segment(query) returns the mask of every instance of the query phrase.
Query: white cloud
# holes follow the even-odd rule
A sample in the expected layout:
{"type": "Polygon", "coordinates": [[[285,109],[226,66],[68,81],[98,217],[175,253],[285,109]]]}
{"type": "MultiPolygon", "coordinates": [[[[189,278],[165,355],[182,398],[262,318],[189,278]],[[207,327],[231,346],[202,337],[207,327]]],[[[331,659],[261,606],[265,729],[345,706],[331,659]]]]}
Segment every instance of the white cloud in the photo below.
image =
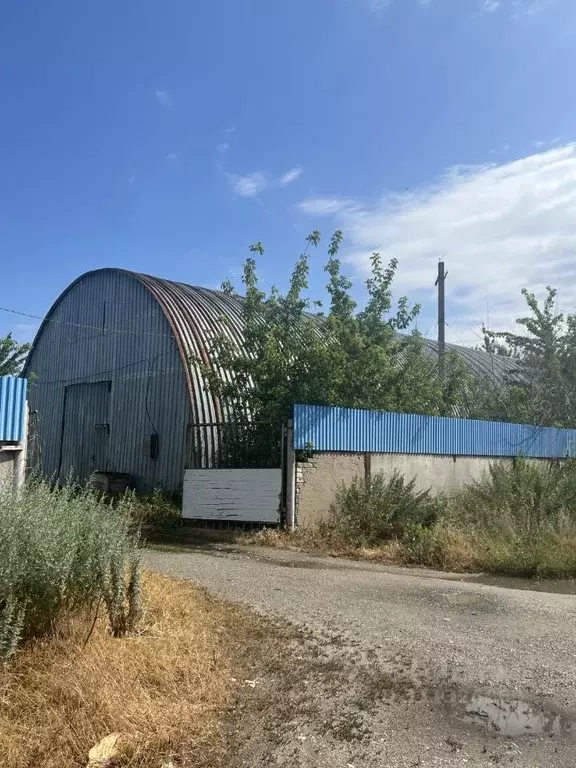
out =
{"type": "Polygon", "coordinates": [[[392,3],[392,0],[369,0],[369,7],[372,12],[379,16],[383,16],[389,9],[392,3]]]}
{"type": "Polygon", "coordinates": [[[167,108],[171,107],[173,104],[172,98],[168,92],[164,90],[158,89],[155,92],[155,97],[162,107],[167,108]]]}
{"type": "Polygon", "coordinates": [[[317,198],[315,199],[306,199],[299,203],[298,207],[304,212],[311,215],[331,215],[345,212],[349,213],[357,207],[354,202],[349,200],[336,198],[317,198]]]}
{"type": "Polygon", "coordinates": [[[232,184],[234,190],[240,197],[257,197],[268,185],[268,177],[260,171],[256,171],[242,176],[236,176],[229,173],[229,178],[232,184]]]}
{"type": "Polygon", "coordinates": [[[519,20],[523,17],[528,17],[533,16],[544,10],[555,2],[557,0],[512,0],[512,15],[515,20],[519,20]]]}
{"type": "Polygon", "coordinates": [[[177,153],[173,152],[168,152],[166,156],[166,160],[169,162],[174,162],[177,158],[177,153]]]}
{"type": "Polygon", "coordinates": [[[217,146],[217,150],[218,154],[222,155],[226,153],[229,150],[230,146],[229,142],[223,142],[218,145],[217,146]]]}
{"type": "Polygon", "coordinates": [[[279,183],[281,186],[285,186],[293,182],[299,178],[302,173],[303,169],[299,166],[293,168],[284,174],[279,178],[279,183]]]}
{"type": "Polygon", "coordinates": [[[499,11],[507,14],[513,21],[519,21],[524,18],[534,16],[554,4],[558,0],[477,0],[479,12],[481,14],[491,14],[499,11]]]}
{"type": "MultiPolygon", "coordinates": [[[[293,182],[302,174],[302,167],[295,167],[278,177],[273,176],[267,172],[257,171],[241,176],[229,173],[226,174],[236,194],[242,197],[256,197],[262,193],[268,187],[274,188],[279,186],[284,187],[293,182]]],[[[220,155],[224,154],[228,146],[223,150],[221,145],[217,148],[220,155]]],[[[221,162],[218,165],[221,170],[221,162]]]]}
{"type": "Polygon", "coordinates": [[[525,286],[540,294],[548,283],[559,287],[560,307],[571,310],[576,301],[576,144],[569,144],[499,165],[450,168],[436,183],[405,194],[388,194],[374,204],[327,198],[303,201],[298,207],[311,215],[334,215],[335,223],[343,227],[348,248],[347,258],[361,274],[366,274],[371,252],[379,251],[386,260],[396,257],[400,260],[396,291],[406,291],[410,298],[423,298],[429,306],[434,301],[433,286],[438,258],[444,255],[448,271],[447,294],[450,301],[449,334],[454,342],[479,343],[475,333],[486,318],[488,305],[492,328],[511,328],[515,318],[524,313],[525,305],[519,290],[525,286]]]}
{"type": "Polygon", "coordinates": [[[541,149],[547,147],[552,147],[562,143],[562,137],[558,136],[547,140],[535,140],[530,143],[534,148],[541,149]]]}

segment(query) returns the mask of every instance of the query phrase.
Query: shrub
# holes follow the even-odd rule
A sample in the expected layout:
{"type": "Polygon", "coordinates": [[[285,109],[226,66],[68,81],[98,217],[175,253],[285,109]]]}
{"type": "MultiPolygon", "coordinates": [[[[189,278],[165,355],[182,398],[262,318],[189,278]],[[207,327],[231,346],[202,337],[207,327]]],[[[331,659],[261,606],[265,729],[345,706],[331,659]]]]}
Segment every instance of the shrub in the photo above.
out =
{"type": "Polygon", "coordinates": [[[127,492],[123,502],[129,507],[132,520],[140,525],[164,528],[174,528],[182,525],[182,518],[180,506],[174,494],[168,494],[156,488],[150,495],[137,495],[133,492],[127,492]]]}
{"type": "Polygon", "coordinates": [[[31,480],[19,492],[6,485],[0,485],[0,653],[0,659],[12,655],[20,641],[47,632],[63,611],[72,611],[93,606],[103,600],[108,610],[112,630],[116,635],[129,629],[138,613],[139,582],[137,536],[132,532],[126,502],[122,501],[114,507],[93,491],[70,486],[59,488],[39,480],[31,480]]]}
{"type": "Polygon", "coordinates": [[[486,475],[479,481],[472,482],[454,495],[451,502],[451,515],[454,520],[478,530],[482,535],[493,534],[516,537],[531,537],[549,533],[561,533],[576,527],[576,462],[570,460],[561,464],[533,461],[520,458],[513,462],[496,462],[491,465],[486,475]]]}
{"type": "Polygon", "coordinates": [[[428,528],[436,522],[443,507],[443,499],[431,495],[429,490],[417,491],[414,479],[408,481],[397,470],[388,476],[383,473],[376,474],[368,484],[363,478],[355,478],[349,486],[341,485],[337,492],[335,504],[332,506],[329,525],[333,530],[358,546],[376,546],[384,541],[394,538],[403,538],[410,535],[415,529],[428,528]]]}

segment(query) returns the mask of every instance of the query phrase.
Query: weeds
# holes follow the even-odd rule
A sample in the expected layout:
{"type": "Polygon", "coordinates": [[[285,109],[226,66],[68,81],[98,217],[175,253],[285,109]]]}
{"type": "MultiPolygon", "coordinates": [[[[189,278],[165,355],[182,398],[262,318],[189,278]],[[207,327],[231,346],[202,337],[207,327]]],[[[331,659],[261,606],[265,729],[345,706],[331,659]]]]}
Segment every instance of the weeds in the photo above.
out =
{"type": "Polygon", "coordinates": [[[555,532],[559,533],[573,529],[576,523],[576,462],[570,460],[560,465],[526,460],[520,457],[513,463],[498,462],[491,464],[487,473],[480,481],[472,482],[451,498],[451,516],[460,523],[491,534],[519,536],[536,536],[555,532]]]}
{"type": "Polygon", "coordinates": [[[95,606],[101,598],[106,602],[113,632],[121,634],[138,613],[138,566],[137,537],[132,533],[127,508],[123,501],[113,507],[93,491],[70,486],[59,488],[39,480],[31,480],[19,492],[6,485],[0,486],[0,647],[0,660],[12,655],[21,641],[44,634],[52,628],[62,613],[95,606]],[[127,619],[122,626],[116,621],[121,602],[127,619]],[[130,566],[127,580],[126,567],[130,566]]]}
{"type": "Polygon", "coordinates": [[[143,526],[148,526],[160,529],[167,529],[176,528],[182,525],[182,519],[179,501],[176,495],[165,493],[157,489],[148,495],[138,495],[133,492],[127,492],[123,502],[129,506],[131,519],[136,523],[143,526]]]}
{"type": "Polygon", "coordinates": [[[345,535],[347,539],[359,546],[369,547],[393,538],[402,538],[415,528],[429,527],[435,523],[441,511],[443,500],[432,497],[429,490],[416,491],[414,479],[408,481],[399,472],[395,471],[388,477],[383,473],[376,474],[368,483],[362,478],[355,478],[350,485],[340,487],[337,492],[335,503],[332,507],[328,524],[336,534],[345,535]]]}
{"type": "Polygon", "coordinates": [[[406,565],[419,565],[451,571],[473,571],[482,570],[511,575],[549,577],[576,577],[576,462],[571,460],[556,464],[519,458],[512,462],[494,462],[481,480],[471,483],[449,496],[432,497],[429,493],[416,491],[414,481],[407,481],[396,473],[387,479],[381,475],[376,476],[368,488],[362,478],[338,490],[336,502],[327,520],[311,527],[298,530],[295,534],[265,531],[252,537],[251,542],[262,545],[288,547],[325,554],[337,554],[406,565]]]}

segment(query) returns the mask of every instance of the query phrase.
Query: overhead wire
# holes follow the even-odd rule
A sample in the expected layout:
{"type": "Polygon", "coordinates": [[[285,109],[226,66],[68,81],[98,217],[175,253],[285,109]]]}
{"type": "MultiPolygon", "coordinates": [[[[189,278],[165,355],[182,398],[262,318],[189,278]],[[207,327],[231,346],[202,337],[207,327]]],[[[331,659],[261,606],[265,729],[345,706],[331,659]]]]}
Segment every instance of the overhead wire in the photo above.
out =
{"type": "Polygon", "coordinates": [[[0,311],[45,322],[85,329],[99,332],[114,333],[122,333],[139,336],[147,336],[168,338],[172,339],[174,337],[170,334],[165,334],[154,332],[139,331],[126,329],[104,328],[100,326],[89,325],[62,320],[53,319],[46,316],[41,316],[23,312],[4,307],[0,307],[0,311]]]}

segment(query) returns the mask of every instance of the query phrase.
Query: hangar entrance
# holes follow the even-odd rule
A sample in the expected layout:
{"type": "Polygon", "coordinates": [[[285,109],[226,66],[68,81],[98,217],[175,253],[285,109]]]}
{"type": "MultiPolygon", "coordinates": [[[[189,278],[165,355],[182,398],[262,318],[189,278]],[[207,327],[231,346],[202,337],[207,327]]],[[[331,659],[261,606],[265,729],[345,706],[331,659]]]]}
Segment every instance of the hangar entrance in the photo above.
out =
{"type": "Polygon", "coordinates": [[[112,381],[101,381],[89,383],[80,383],[66,386],[64,392],[64,402],[58,476],[60,483],[72,479],[81,483],[86,483],[94,471],[107,471],[108,453],[110,434],[109,412],[112,381]]]}

